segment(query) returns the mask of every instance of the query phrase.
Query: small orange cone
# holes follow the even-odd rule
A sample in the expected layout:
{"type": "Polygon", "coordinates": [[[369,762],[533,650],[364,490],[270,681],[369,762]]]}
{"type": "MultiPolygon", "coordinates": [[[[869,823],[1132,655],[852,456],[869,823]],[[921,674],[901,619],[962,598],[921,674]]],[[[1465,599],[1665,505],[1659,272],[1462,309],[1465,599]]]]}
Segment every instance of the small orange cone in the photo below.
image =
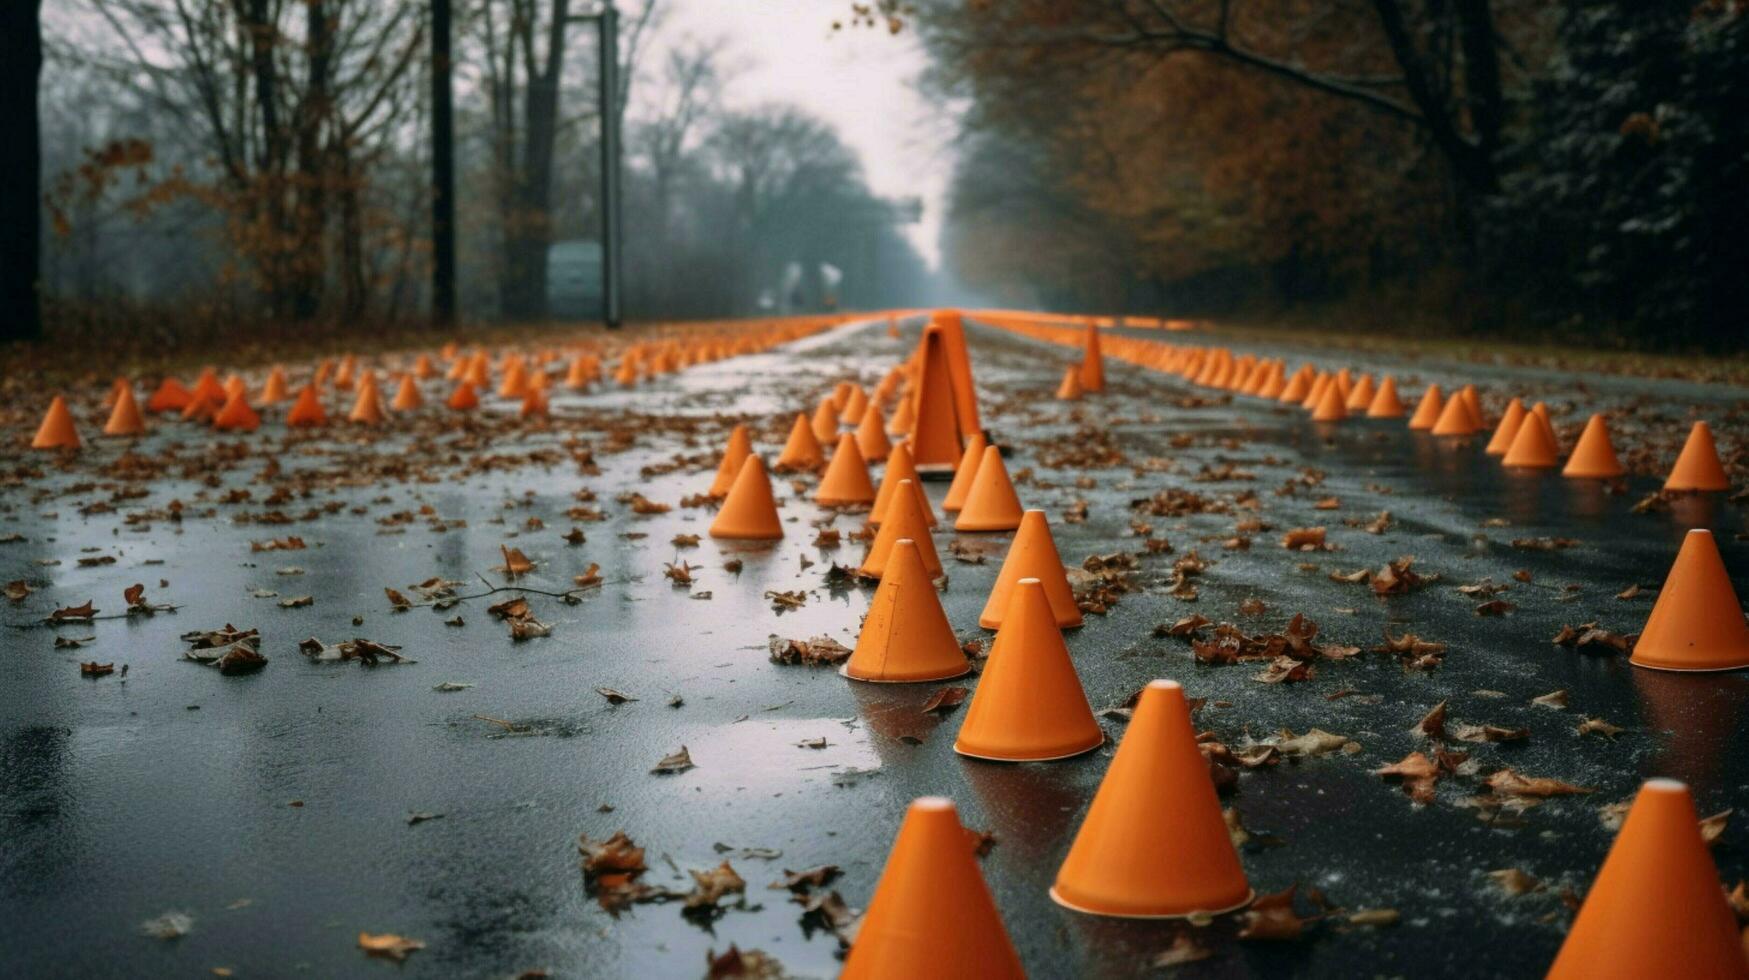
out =
{"type": "Polygon", "coordinates": [[[1486,455],[1503,456],[1508,452],[1527,412],[1520,397],[1513,397],[1509,403],[1502,417],[1485,449],[1486,455]]]}
{"type": "Polygon", "coordinates": [[[1006,531],[1018,528],[1024,512],[996,446],[987,446],[964,502],[953,527],[957,531],[1006,531]]]}
{"type": "Polygon", "coordinates": [[[713,538],[755,540],[777,540],[784,536],[771,485],[761,458],[749,451],[743,460],[740,470],[708,532],[713,538]]]}
{"type": "Polygon", "coordinates": [[[938,521],[921,487],[921,482],[913,464],[907,446],[903,443],[894,446],[887,462],[877,494],[868,516],[868,523],[878,527],[893,494],[901,481],[910,481],[927,524],[931,528],[937,526],[938,521]]]}
{"type": "Polygon", "coordinates": [[[914,484],[907,480],[899,482],[889,503],[885,520],[881,524],[857,573],[862,577],[876,579],[882,577],[890,562],[894,543],[902,539],[909,539],[915,542],[924,567],[932,580],[944,574],[944,569],[931,539],[927,522],[923,515],[914,484]]]}
{"type": "Polygon", "coordinates": [[[275,365],[271,370],[264,384],[260,400],[262,405],[275,405],[288,399],[289,393],[285,373],[282,367],[275,365]]]}
{"type": "Polygon", "coordinates": [[[1339,384],[1334,379],[1326,385],[1310,417],[1315,422],[1334,422],[1346,420],[1347,414],[1344,397],[1339,384]]]}
{"type": "Polygon", "coordinates": [[[845,963],[839,980],[912,980],[925,977],[958,980],[1025,980],[1026,976],[979,869],[969,834],[959,821],[952,801],[941,797],[924,797],[911,802],[845,963]]]}
{"type": "Polygon", "coordinates": [[[446,401],[447,407],[454,410],[471,410],[477,408],[480,402],[475,386],[469,381],[463,379],[457,386],[446,401]]]}
{"type": "Polygon", "coordinates": [[[1400,399],[1394,377],[1387,374],[1379,384],[1377,392],[1367,407],[1366,414],[1368,418],[1400,418],[1407,412],[1400,399]]]}
{"type": "Polygon", "coordinates": [[[853,434],[846,433],[839,437],[837,446],[815,495],[815,502],[822,505],[841,506],[873,503],[876,493],[853,434]]]}
{"type": "Polygon", "coordinates": [[[72,416],[63,397],[55,395],[32,442],[32,449],[80,449],[82,444],[72,416]]]}
{"type": "Polygon", "coordinates": [[[521,399],[525,397],[528,389],[525,362],[520,356],[515,356],[504,366],[502,379],[497,392],[498,397],[508,399],[521,399]]]}
{"type": "Polygon", "coordinates": [[[1630,657],[1635,666],[1675,671],[1722,671],[1749,667],[1749,633],[1739,601],[1710,529],[1689,530],[1630,657]]]}
{"type": "Polygon", "coordinates": [[[851,384],[848,393],[843,402],[838,421],[843,425],[855,426],[862,422],[864,413],[869,404],[869,399],[861,386],[857,384],[851,384]]]}
{"type": "Polygon", "coordinates": [[[1183,690],[1177,682],[1156,679],[1144,687],[1131,719],[1051,889],[1051,897],[1064,907],[1091,914],[1133,918],[1171,918],[1231,911],[1250,903],[1254,895],[1232,842],[1207,762],[1201,753],[1183,690]]]}
{"type": "Polygon", "coordinates": [[[1504,466],[1518,468],[1554,468],[1558,462],[1558,449],[1551,426],[1546,420],[1546,409],[1540,401],[1525,417],[1510,447],[1502,460],[1504,466]]]}
{"type": "Polygon", "coordinates": [[[231,397],[242,394],[247,399],[247,384],[239,374],[233,373],[228,375],[223,385],[224,393],[227,400],[231,397]]]}
{"type": "Polygon", "coordinates": [[[944,472],[956,467],[963,452],[962,428],[958,415],[958,396],[945,332],[932,326],[924,329],[920,373],[913,392],[915,424],[910,434],[913,460],[920,472],[944,472]]]}
{"type": "Polygon", "coordinates": [[[179,414],[184,421],[197,421],[208,422],[213,418],[228,400],[228,396],[224,396],[216,400],[210,395],[196,393],[179,414]]]}
{"type": "Polygon", "coordinates": [[[310,382],[301,389],[293,406],[287,415],[286,425],[296,427],[312,427],[326,424],[327,417],[321,402],[316,384],[310,382]]]}
{"type": "Polygon", "coordinates": [[[1364,413],[1370,405],[1376,395],[1376,391],[1371,374],[1363,375],[1354,385],[1348,396],[1345,405],[1348,413],[1354,415],[1364,413]]]}
{"type": "Polygon", "coordinates": [[[191,400],[203,400],[222,405],[229,395],[217,377],[215,369],[209,366],[202,371],[191,391],[191,400]]]}
{"type": "Polygon", "coordinates": [[[816,440],[822,445],[830,444],[836,441],[839,428],[837,413],[830,396],[822,400],[813,417],[812,428],[816,440]]]}
{"type": "Polygon", "coordinates": [[[737,424],[732,429],[724,452],[714,478],[706,495],[716,499],[726,495],[738,480],[743,463],[753,453],[747,427],[743,424],[737,424]]]}
{"type": "Polygon", "coordinates": [[[436,373],[429,353],[420,353],[416,358],[411,372],[416,378],[421,380],[428,379],[436,373]]]}
{"type": "Polygon", "coordinates": [[[549,416],[549,402],[543,387],[530,384],[526,386],[518,414],[520,418],[545,417],[549,416]]]}
{"type": "Polygon", "coordinates": [[[1017,581],[1007,610],[954,745],[957,754],[998,761],[1044,761],[1072,757],[1102,746],[1105,738],[1088,703],[1041,584],[1035,578],[1017,581]]]}
{"type": "Polygon", "coordinates": [[[806,414],[798,413],[787,441],[780,454],[774,467],[777,472],[810,471],[818,469],[825,461],[823,450],[810,425],[806,414]]]}
{"type": "Polygon", "coordinates": [[[391,408],[397,411],[408,411],[416,409],[422,406],[423,400],[413,373],[409,372],[403,375],[396,395],[391,404],[391,408]]]}
{"type": "Polygon", "coordinates": [[[941,605],[940,600],[915,540],[908,538],[895,540],[854,651],[840,673],[851,679],[876,682],[897,683],[937,681],[966,675],[972,669],[941,605]]]}
{"type": "Polygon", "coordinates": [[[914,400],[908,393],[900,396],[897,408],[887,426],[888,436],[897,437],[909,437],[915,427],[916,420],[914,400]]]}
{"type": "Polygon", "coordinates": [[[1710,428],[1705,421],[1696,421],[1686,442],[1663,487],[1667,491],[1723,491],[1729,489],[1729,480],[1722,466],[1710,428]]]}
{"type": "Polygon", "coordinates": [[[1430,433],[1437,436],[1465,437],[1473,435],[1477,430],[1467,398],[1460,393],[1445,403],[1430,433]]]}
{"type": "Polygon", "coordinates": [[[1571,478],[1589,478],[1612,479],[1622,476],[1625,471],[1613,448],[1604,416],[1595,412],[1589,419],[1562,472],[1563,476],[1571,478]]]}
{"type": "Polygon", "coordinates": [[[124,383],[116,392],[116,399],[110,416],[103,430],[104,435],[117,436],[137,436],[145,433],[145,422],[134,396],[131,384],[124,383]]]}
{"type": "Polygon", "coordinates": [[[970,438],[955,470],[954,477],[944,498],[942,505],[943,512],[956,513],[962,509],[974,481],[976,472],[988,443],[984,435],[980,433],[970,438]]]}
{"type": "Polygon", "coordinates": [[[260,415],[249,405],[245,392],[239,391],[230,396],[224,404],[213,417],[212,424],[217,428],[223,430],[254,431],[260,426],[260,415]]]}
{"type": "Polygon", "coordinates": [[[1078,365],[1071,365],[1066,370],[1055,396],[1059,400],[1079,400],[1083,395],[1083,390],[1080,379],[1080,369],[1078,365]]]}
{"type": "Polygon", "coordinates": [[[173,377],[166,377],[148,401],[146,411],[157,413],[183,410],[194,399],[193,393],[177,379],[173,377]]]}
{"type": "Polygon", "coordinates": [[[573,357],[570,363],[565,381],[567,387],[575,390],[587,388],[595,376],[590,360],[586,355],[579,354],[573,357]]]}
{"type": "Polygon", "coordinates": [[[1061,629],[1083,625],[1083,618],[1075,599],[1049,527],[1045,511],[1035,509],[1026,511],[979,619],[979,625],[987,629],[999,629],[1016,583],[1023,578],[1038,579],[1043,587],[1056,623],[1061,629]]]}
{"type": "Polygon", "coordinates": [[[1439,386],[1435,384],[1430,384],[1419,401],[1408,425],[1411,430],[1432,430],[1445,406],[1439,386]]]}
{"type": "Polygon", "coordinates": [[[828,396],[835,412],[841,412],[849,399],[854,383],[846,380],[842,380],[836,383],[830,395],[828,396]]]}
{"type": "Polygon", "coordinates": [[[1086,327],[1082,359],[1079,370],[1081,387],[1084,392],[1097,393],[1104,390],[1104,369],[1098,324],[1090,320],[1086,327]]]}
{"type": "Polygon", "coordinates": [[[333,387],[342,390],[348,390],[354,387],[356,368],[356,358],[352,355],[346,355],[342,360],[336,372],[332,378],[333,387]]]}
{"type": "Polygon", "coordinates": [[[1300,407],[1309,412],[1314,411],[1322,400],[1326,391],[1335,383],[1335,375],[1326,372],[1318,374],[1314,379],[1305,397],[1300,403],[1300,407]]]}
{"type": "MultiPolygon", "coordinates": [[[[879,462],[886,460],[891,452],[891,445],[885,431],[885,420],[878,406],[865,401],[860,423],[855,431],[855,436],[859,450],[866,461],[879,462]]],[[[860,387],[855,391],[860,395],[860,387]]]]}
{"type": "Polygon", "coordinates": [[[1698,816],[1687,786],[1675,780],[1654,778],[1643,783],[1547,975],[1550,980],[1591,980],[1598,977],[1747,978],[1749,967],[1733,913],[1719,881],[1718,870],[1701,835],[1698,816]]]}
{"type": "Polygon", "coordinates": [[[374,373],[366,372],[360,376],[356,385],[357,395],[348,416],[349,421],[372,425],[380,424],[386,419],[380,397],[380,393],[374,373]]]}
{"type": "Polygon", "coordinates": [[[1303,402],[1309,393],[1315,377],[1315,371],[1310,364],[1302,364],[1289,381],[1278,397],[1279,402],[1285,404],[1297,404],[1303,402]]]}
{"type": "Polygon", "coordinates": [[[1480,432],[1485,426],[1478,390],[1472,382],[1464,386],[1460,391],[1468,410],[1473,432],[1480,432]]]}

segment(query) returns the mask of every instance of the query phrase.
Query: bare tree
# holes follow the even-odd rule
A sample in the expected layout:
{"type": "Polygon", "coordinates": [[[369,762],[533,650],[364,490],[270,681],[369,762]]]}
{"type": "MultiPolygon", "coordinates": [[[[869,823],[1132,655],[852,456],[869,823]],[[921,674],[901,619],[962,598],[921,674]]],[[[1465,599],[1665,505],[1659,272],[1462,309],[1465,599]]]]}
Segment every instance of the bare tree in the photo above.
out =
{"type": "Polygon", "coordinates": [[[0,296],[0,341],[35,338],[41,331],[39,280],[41,261],[41,141],[38,100],[40,74],[43,60],[40,24],[40,0],[12,0],[0,4],[0,118],[8,119],[15,131],[0,143],[0,172],[7,176],[0,184],[0,296]]]}

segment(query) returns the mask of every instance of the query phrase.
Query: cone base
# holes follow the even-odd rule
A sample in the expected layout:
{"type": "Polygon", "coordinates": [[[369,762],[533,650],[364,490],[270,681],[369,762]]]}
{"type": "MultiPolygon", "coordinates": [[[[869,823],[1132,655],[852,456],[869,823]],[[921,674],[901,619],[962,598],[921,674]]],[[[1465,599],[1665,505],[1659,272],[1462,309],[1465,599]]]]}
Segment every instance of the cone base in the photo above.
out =
{"type": "Polygon", "coordinates": [[[1570,467],[1562,470],[1562,476],[1573,479],[1586,479],[1609,480],[1617,479],[1626,475],[1624,470],[1612,470],[1608,471],[1600,470],[1579,469],[1575,470],[1570,467]]]}
{"type": "MultiPolygon", "coordinates": [[[[1057,625],[1060,630],[1064,630],[1080,628],[1084,626],[1086,622],[1084,618],[1078,617],[1072,621],[1065,622],[1058,618],[1057,625]]],[[[980,628],[988,630],[1000,630],[1000,621],[980,616],[978,623],[980,628]]]]}
{"type": "Polygon", "coordinates": [[[1197,909],[1179,913],[1164,913],[1152,914],[1106,911],[1079,905],[1064,898],[1054,885],[1049,890],[1049,897],[1057,904],[1065,908],[1076,912],[1103,917],[1153,921],[1188,919],[1195,917],[1216,916],[1231,913],[1249,906],[1256,898],[1255,889],[1249,889],[1243,900],[1226,908],[1210,909],[1197,909]]]}
{"type": "Polygon", "coordinates": [[[1100,748],[1108,741],[1102,737],[1099,741],[1085,748],[1077,749],[1063,754],[1034,756],[1017,756],[984,754],[964,749],[956,742],[952,749],[955,753],[965,757],[984,761],[1016,763],[1056,761],[1079,757],[1100,748]]]}
{"type": "Polygon", "coordinates": [[[969,663],[963,670],[953,673],[936,676],[898,679],[861,677],[853,675],[848,672],[849,666],[847,662],[836,672],[843,678],[861,683],[898,685],[903,684],[930,683],[956,679],[973,674],[973,669],[969,663]]]}
{"type": "Polygon", "coordinates": [[[1006,532],[1018,530],[1019,526],[1019,518],[1012,521],[985,521],[981,520],[968,522],[956,520],[951,529],[957,532],[972,532],[979,533],[1006,532]]]}
{"type": "Polygon", "coordinates": [[[765,541],[778,541],[785,537],[781,531],[752,531],[730,530],[711,528],[708,532],[709,537],[721,540],[765,541]]]}
{"type": "Polygon", "coordinates": [[[1681,666],[1668,663],[1644,661],[1630,657],[1629,663],[1634,667],[1673,673],[1724,673],[1749,669],[1749,656],[1734,664],[1717,666],[1681,666]]]}

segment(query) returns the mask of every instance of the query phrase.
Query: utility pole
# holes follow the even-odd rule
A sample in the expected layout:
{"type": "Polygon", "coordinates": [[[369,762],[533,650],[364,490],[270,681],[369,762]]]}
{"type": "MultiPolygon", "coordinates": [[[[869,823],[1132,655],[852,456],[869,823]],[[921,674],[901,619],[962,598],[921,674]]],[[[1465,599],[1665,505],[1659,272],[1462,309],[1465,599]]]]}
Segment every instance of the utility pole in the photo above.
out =
{"type": "Polygon", "coordinates": [[[431,107],[433,188],[432,195],[433,274],[432,315],[434,324],[441,327],[453,325],[456,318],[456,255],[452,35],[451,0],[432,0],[431,23],[431,107]]]}
{"type": "Polygon", "coordinates": [[[605,0],[593,13],[572,16],[572,21],[591,21],[596,25],[598,42],[598,89],[600,132],[600,218],[602,293],[602,320],[610,328],[620,327],[622,320],[622,282],[623,268],[621,166],[621,84],[618,51],[618,13],[612,0],[605,0]]]}

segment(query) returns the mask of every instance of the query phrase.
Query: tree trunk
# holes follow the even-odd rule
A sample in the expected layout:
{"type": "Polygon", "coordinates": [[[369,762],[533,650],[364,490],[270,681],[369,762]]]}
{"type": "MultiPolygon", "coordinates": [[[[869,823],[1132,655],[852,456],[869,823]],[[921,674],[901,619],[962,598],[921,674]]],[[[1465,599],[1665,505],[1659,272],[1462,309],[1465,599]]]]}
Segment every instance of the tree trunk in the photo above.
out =
{"type": "MultiPolygon", "coordinates": [[[[515,182],[512,200],[512,222],[507,230],[508,292],[503,298],[506,316],[519,320],[543,320],[548,316],[547,273],[548,252],[552,243],[551,184],[569,10],[568,0],[554,0],[547,32],[544,65],[529,73],[524,103],[524,149],[521,174],[515,182]]],[[[529,68],[534,69],[533,51],[525,52],[529,68]]]]}
{"type": "Polygon", "coordinates": [[[6,0],[0,3],[0,118],[9,121],[9,135],[0,142],[0,211],[0,342],[33,339],[42,333],[39,285],[41,254],[41,165],[38,90],[42,58],[40,23],[40,0],[6,0]]]}
{"type": "Polygon", "coordinates": [[[453,70],[451,36],[451,0],[433,0],[431,54],[432,220],[433,251],[432,286],[432,319],[440,327],[454,324],[456,316],[456,258],[453,93],[453,70]]]}

